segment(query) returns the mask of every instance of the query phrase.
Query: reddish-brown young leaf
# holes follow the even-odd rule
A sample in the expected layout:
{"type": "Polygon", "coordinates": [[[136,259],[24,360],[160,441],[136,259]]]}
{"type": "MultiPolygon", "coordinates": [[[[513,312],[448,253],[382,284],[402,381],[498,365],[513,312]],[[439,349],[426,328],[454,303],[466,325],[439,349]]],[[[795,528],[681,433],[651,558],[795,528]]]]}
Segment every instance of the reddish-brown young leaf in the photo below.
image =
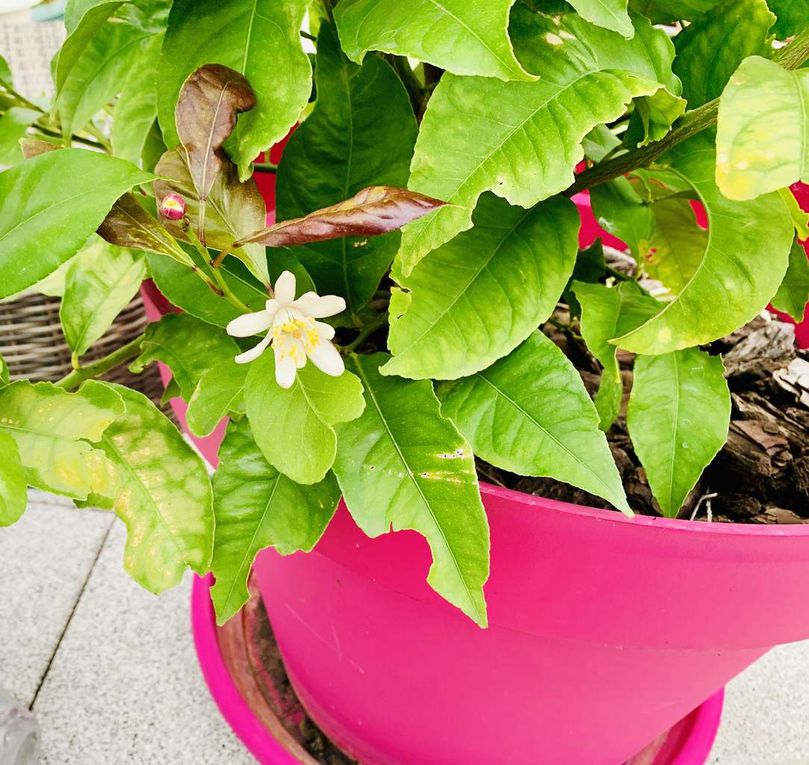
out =
{"type": "Polygon", "coordinates": [[[29,136],[20,139],[20,144],[24,158],[29,159],[50,151],[54,151],[63,148],[63,145],[29,136]]]}
{"type": "Polygon", "coordinates": [[[443,206],[445,202],[405,189],[386,186],[373,186],[361,190],[349,199],[313,212],[303,217],[284,221],[256,232],[238,241],[234,246],[257,242],[270,247],[291,246],[349,236],[369,236],[380,235],[399,228],[443,206]]]}
{"type": "Polygon", "coordinates": [[[186,79],[181,89],[175,111],[177,132],[187,157],[187,162],[200,202],[198,229],[200,239],[204,241],[205,202],[218,175],[227,159],[222,149],[223,144],[233,131],[238,114],[252,109],[256,103],[256,98],[247,80],[238,72],[219,64],[209,64],[199,68],[186,79]]]}

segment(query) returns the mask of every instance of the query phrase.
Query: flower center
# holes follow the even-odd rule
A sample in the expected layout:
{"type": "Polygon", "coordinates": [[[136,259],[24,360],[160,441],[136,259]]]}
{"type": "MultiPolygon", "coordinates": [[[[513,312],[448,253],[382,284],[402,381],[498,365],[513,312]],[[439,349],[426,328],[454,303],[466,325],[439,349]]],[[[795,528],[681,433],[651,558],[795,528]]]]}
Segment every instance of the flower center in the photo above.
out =
{"type": "Polygon", "coordinates": [[[300,353],[309,354],[316,348],[320,340],[314,319],[291,309],[281,309],[275,317],[272,332],[274,344],[282,355],[288,355],[297,361],[300,353]]]}

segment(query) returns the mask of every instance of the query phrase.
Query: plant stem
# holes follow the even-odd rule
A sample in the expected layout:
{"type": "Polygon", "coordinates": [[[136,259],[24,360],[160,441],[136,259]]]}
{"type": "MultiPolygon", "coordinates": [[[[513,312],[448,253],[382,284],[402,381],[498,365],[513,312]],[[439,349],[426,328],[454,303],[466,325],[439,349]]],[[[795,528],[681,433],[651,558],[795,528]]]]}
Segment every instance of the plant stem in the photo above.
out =
{"type": "Polygon", "coordinates": [[[399,77],[408,93],[415,113],[417,114],[423,103],[425,96],[425,88],[418,79],[406,58],[388,53],[385,57],[399,77]]]}
{"type": "Polygon", "coordinates": [[[339,349],[345,354],[349,354],[362,345],[368,337],[381,327],[388,323],[388,314],[381,314],[361,328],[357,337],[349,344],[339,349]]]}
{"type": "MultiPolygon", "coordinates": [[[[73,134],[70,139],[74,142],[79,143],[90,147],[107,151],[107,148],[99,142],[73,134]]],[[[61,133],[36,123],[34,123],[31,127],[43,134],[50,137],[61,138],[65,137],[61,133]]]]}
{"type": "MultiPolygon", "coordinates": [[[[642,147],[610,160],[599,163],[579,174],[574,182],[565,193],[569,196],[624,175],[638,168],[647,166],[677,145],[715,124],[717,119],[719,108],[719,97],[683,116],[676,127],[661,140],[642,147]]],[[[776,53],[773,60],[788,70],[798,69],[809,57],[809,30],[804,30],[787,45],[776,53]]]]}
{"type": "Polygon", "coordinates": [[[220,297],[223,297],[235,307],[244,313],[248,313],[252,310],[234,294],[216,264],[221,254],[211,263],[210,254],[194,232],[192,226],[189,226],[187,232],[191,242],[205,262],[212,264],[212,272],[215,283],[215,290],[220,297]]]}
{"type": "Polygon", "coordinates": [[[104,357],[85,366],[81,366],[56,382],[56,386],[69,390],[75,389],[86,380],[94,378],[107,372],[118,366],[131,360],[139,354],[141,345],[146,335],[142,334],[104,357]]]}
{"type": "Polygon", "coordinates": [[[256,162],[252,165],[255,172],[266,173],[276,173],[278,169],[278,165],[276,163],[268,162],[256,162]]]}

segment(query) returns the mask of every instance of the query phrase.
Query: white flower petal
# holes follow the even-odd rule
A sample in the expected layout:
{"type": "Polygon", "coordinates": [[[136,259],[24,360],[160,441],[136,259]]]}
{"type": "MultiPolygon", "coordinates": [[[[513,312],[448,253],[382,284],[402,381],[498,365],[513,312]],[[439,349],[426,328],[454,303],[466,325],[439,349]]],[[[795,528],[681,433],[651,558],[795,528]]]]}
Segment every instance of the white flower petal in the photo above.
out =
{"type": "Polygon", "coordinates": [[[246,364],[258,358],[269,345],[271,341],[271,335],[268,334],[265,338],[261,340],[258,344],[251,349],[240,354],[235,357],[235,362],[238,364],[246,364]]]}
{"type": "Polygon", "coordinates": [[[314,323],[316,328],[318,332],[319,337],[325,340],[330,340],[334,338],[335,334],[335,328],[328,324],[320,321],[315,321],[314,323]]]}
{"type": "Polygon", "coordinates": [[[275,356],[276,380],[279,386],[285,389],[289,389],[293,384],[295,380],[297,369],[295,362],[291,356],[282,354],[276,350],[275,356]]]}
{"type": "Polygon", "coordinates": [[[258,334],[267,330],[271,327],[274,314],[270,314],[266,311],[258,311],[260,312],[249,313],[239,316],[229,322],[226,327],[226,330],[229,335],[235,337],[249,337],[258,334]]]}
{"type": "Polygon", "coordinates": [[[318,296],[315,292],[307,292],[295,301],[294,306],[304,314],[313,318],[323,318],[332,316],[340,313],[345,310],[346,306],[345,300],[341,297],[333,295],[318,296]]]}
{"type": "Polygon", "coordinates": [[[322,371],[328,375],[337,377],[341,375],[345,369],[343,358],[334,346],[329,342],[323,339],[314,349],[309,355],[310,360],[322,371]]]}
{"type": "Polygon", "coordinates": [[[275,298],[280,306],[286,306],[290,304],[295,300],[296,282],[296,278],[292,272],[288,271],[284,271],[276,280],[274,290],[275,294],[275,298]]]}

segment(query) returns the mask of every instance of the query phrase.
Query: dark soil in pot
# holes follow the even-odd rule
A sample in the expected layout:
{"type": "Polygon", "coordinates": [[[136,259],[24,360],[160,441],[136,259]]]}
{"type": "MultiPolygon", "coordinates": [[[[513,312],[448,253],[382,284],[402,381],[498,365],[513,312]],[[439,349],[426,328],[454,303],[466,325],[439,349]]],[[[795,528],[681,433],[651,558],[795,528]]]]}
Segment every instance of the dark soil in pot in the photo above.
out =
{"type": "MultiPolygon", "coordinates": [[[[737,332],[710,345],[709,351],[723,354],[732,400],[732,413],[728,442],[704,473],[681,510],[679,517],[724,522],[767,523],[809,523],[809,351],[796,349],[793,325],[761,316],[737,332]]],[[[607,435],[633,511],[646,515],[661,515],[632,446],[625,422],[626,403],[632,383],[630,357],[620,358],[625,391],[621,415],[607,435]]],[[[552,479],[517,476],[480,462],[478,468],[481,479],[523,492],[594,507],[611,508],[603,499],[552,479]]],[[[577,367],[589,392],[594,395],[599,383],[600,367],[573,332],[554,329],[551,336],[577,367]]],[[[567,314],[556,315],[560,327],[569,323],[567,314]]]]}

